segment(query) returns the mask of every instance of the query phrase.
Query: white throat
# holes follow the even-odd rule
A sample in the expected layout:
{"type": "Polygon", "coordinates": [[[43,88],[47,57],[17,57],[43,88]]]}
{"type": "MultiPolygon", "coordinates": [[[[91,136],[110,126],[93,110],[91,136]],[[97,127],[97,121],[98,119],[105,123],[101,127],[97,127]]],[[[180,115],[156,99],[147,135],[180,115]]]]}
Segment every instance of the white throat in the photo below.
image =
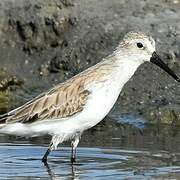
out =
{"type": "Polygon", "coordinates": [[[116,80],[118,81],[121,88],[122,88],[127,81],[131,78],[139,66],[144,63],[143,59],[141,62],[139,59],[134,59],[134,56],[132,60],[131,57],[132,56],[127,55],[129,56],[123,55],[125,56],[121,56],[118,54],[116,54],[116,60],[118,64],[117,73],[116,71],[117,75],[116,75],[118,79],[116,80]]]}

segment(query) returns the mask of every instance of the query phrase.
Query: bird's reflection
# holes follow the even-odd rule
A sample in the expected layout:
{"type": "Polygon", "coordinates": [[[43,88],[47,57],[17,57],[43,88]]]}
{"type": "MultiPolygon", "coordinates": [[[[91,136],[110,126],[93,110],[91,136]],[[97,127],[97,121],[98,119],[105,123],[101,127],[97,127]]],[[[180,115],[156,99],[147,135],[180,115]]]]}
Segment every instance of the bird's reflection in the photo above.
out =
{"type": "MultiPolygon", "coordinates": [[[[59,175],[55,174],[53,170],[47,162],[45,163],[44,164],[44,165],[49,176],[51,180],[60,180],[62,177],[59,175]]],[[[75,164],[70,163],[69,165],[71,169],[71,172],[69,173],[70,175],[70,179],[75,180],[79,179],[79,176],[76,171],[75,164]]]]}

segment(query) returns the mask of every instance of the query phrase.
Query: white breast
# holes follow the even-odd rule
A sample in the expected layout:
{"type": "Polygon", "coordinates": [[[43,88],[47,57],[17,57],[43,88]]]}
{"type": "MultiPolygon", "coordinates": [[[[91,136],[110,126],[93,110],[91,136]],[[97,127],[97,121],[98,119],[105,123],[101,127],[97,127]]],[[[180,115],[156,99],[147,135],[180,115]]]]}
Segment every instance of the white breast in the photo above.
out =
{"type": "Polygon", "coordinates": [[[139,64],[134,63],[127,61],[123,64],[121,64],[121,68],[116,69],[111,75],[108,76],[106,81],[102,82],[94,82],[94,83],[90,85],[89,90],[92,92],[84,109],[81,115],[82,121],[81,123],[84,124],[84,128],[86,129],[91,127],[95,125],[99,122],[107,115],[114,105],[124,85],[132,76],[139,65],[139,64]]]}
{"type": "Polygon", "coordinates": [[[111,109],[116,101],[118,97],[121,90],[117,83],[111,79],[106,82],[102,84],[98,84],[93,86],[92,93],[89,98],[87,104],[84,109],[83,114],[88,117],[87,122],[86,122],[90,128],[91,127],[95,125],[105,117],[111,109]]]}

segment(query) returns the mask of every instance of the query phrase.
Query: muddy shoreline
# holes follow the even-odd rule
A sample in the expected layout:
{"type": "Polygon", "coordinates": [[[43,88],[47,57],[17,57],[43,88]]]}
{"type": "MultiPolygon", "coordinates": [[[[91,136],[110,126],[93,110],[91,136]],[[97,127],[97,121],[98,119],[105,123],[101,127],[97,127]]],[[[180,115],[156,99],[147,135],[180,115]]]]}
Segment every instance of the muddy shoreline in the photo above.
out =
{"type": "MultiPolygon", "coordinates": [[[[46,90],[54,85],[67,79],[90,66],[98,62],[112,51],[124,34],[132,30],[140,30],[151,34],[156,40],[157,51],[164,60],[173,70],[180,74],[180,1],[176,0],[144,1],[133,0],[129,1],[125,0],[102,1],[94,0],[31,0],[5,0],[0,2],[0,13],[1,17],[0,22],[0,63],[0,109],[1,113],[5,112],[22,104],[38,94],[46,90]]],[[[146,63],[140,67],[131,80],[125,86],[112,112],[115,111],[122,115],[130,114],[141,117],[149,122],[156,123],[160,123],[177,124],[180,118],[180,93],[179,89],[180,85],[159,69],[150,64],[146,63]]]]}

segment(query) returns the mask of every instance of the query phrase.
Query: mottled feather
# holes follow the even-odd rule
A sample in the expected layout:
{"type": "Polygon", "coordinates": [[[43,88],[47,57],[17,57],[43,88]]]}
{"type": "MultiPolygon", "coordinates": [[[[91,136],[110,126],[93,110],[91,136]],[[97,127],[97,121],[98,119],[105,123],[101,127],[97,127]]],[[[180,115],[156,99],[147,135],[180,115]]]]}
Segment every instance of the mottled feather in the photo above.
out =
{"type": "Polygon", "coordinates": [[[87,89],[87,85],[94,83],[98,83],[102,82],[106,80],[108,76],[117,65],[116,63],[112,63],[114,60],[114,58],[109,57],[107,62],[107,59],[84,71],[76,76],[75,76],[67,81],[56,86],[49,91],[41,94],[32,100],[28,102],[22,106],[2,116],[2,119],[0,116],[0,123],[13,123],[17,122],[26,123],[31,123],[39,121],[46,120],[66,118],[74,115],[82,111],[86,103],[91,92],[87,89]]]}
{"type": "MultiPolygon", "coordinates": [[[[6,123],[13,123],[17,122],[26,123],[31,123],[36,121],[55,119],[59,119],[69,117],[83,110],[83,108],[87,100],[88,96],[90,93],[89,91],[79,87],[80,88],[73,88],[72,84],[67,83],[63,83],[60,87],[56,87],[50,91],[46,93],[45,93],[41,96],[33,101],[22,106],[16,110],[12,111],[12,113],[10,112],[9,116],[6,116],[6,123]],[[50,93],[54,90],[56,90],[52,93],[50,93]]],[[[78,85],[81,86],[81,84],[78,85]]]]}

